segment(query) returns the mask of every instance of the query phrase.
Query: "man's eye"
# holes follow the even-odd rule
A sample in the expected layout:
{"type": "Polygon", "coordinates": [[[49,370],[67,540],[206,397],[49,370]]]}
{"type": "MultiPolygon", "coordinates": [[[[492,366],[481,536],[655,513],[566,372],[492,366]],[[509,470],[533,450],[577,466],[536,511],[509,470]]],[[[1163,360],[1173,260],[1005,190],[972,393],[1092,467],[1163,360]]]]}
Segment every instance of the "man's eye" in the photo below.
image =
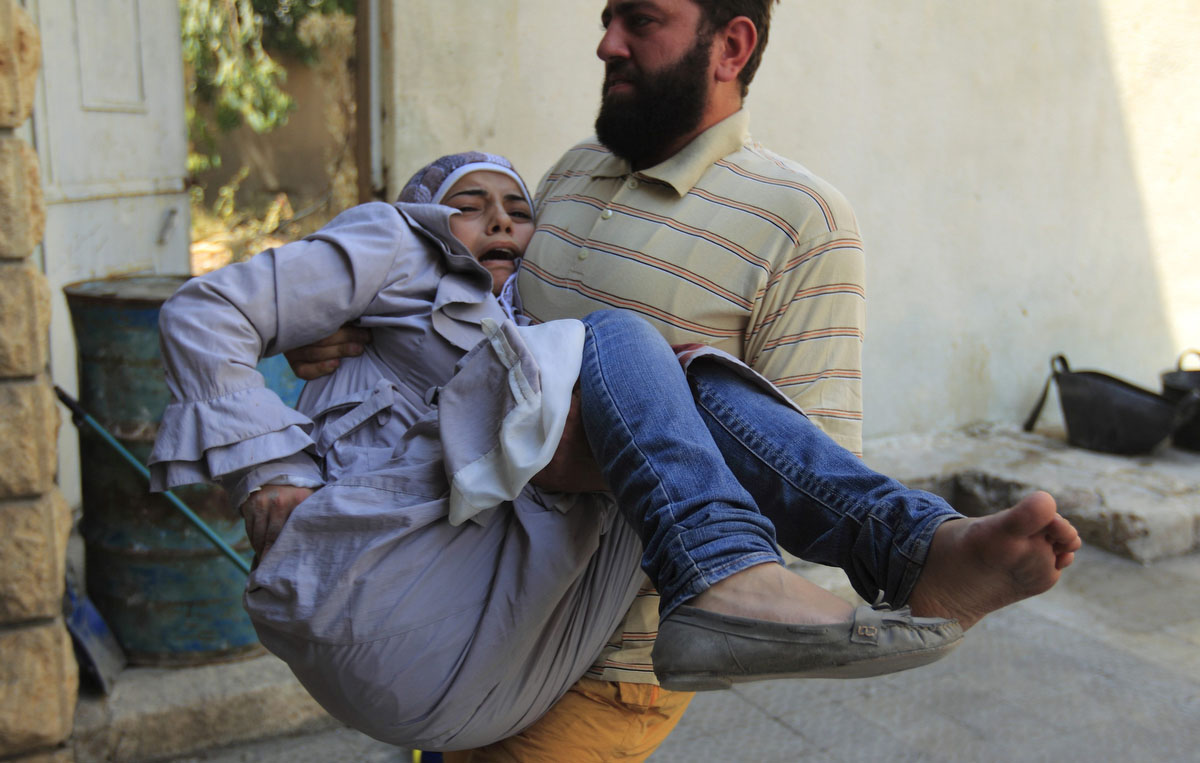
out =
{"type": "Polygon", "coordinates": [[[643,15],[634,15],[629,18],[627,22],[628,26],[632,29],[638,29],[647,26],[654,21],[651,17],[643,15]]]}

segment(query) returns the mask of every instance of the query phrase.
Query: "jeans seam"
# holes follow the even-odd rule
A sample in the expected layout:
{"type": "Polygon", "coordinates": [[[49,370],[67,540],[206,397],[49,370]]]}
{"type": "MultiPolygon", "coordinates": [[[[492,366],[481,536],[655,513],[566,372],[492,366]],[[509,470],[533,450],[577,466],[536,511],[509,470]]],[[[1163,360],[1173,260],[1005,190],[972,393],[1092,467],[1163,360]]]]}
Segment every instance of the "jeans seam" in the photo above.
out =
{"type": "MultiPolygon", "coordinates": [[[[903,574],[897,584],[897,589],[889,602],[893,606],[902,606],[907,603],[916,584],[925,562],[924,558],[919,561],[904,549],[893,545],[906,562],[906,566],[903,574]]],[[[925,523],[926,527],[922,528],[919,538],[914,536],[912,540],[913,545],[918,546],[924,550],[926,558],[931,547],[933,536],[944,522],[961,517],[956,514],[942,514],[929,517],[925,523]]]]}
{"type": "MultiPolygon", "coordinates": [[[[895,531],[889,523],[874,513],[872,507],[859,501],[850,500],[830,490],[814,478],[805,480],[803,470],[796,467],[786,452],[774,447],[751,427],[734,407],[729,406],[702,378],[695,378],[696,401],[721,428],[766,469],[776,474],[794,489],[838,516],[840,521],[849,522],[858,527],[860,532],[872,522],[887,528],[889,535],[895,535],[895,531]],[[763,457],[768,456],[790,468],[781,469],[763,457]],[[856,512],[854,506],[862,509],[856,512]]],[[[870,580],[857,581],[851,576],[855,590],[867,599],[873,598],[879,590],[887,588],[889,576],[872,575],[870,580]]],[[[904,560],[901,581],[907,580],[911,573],[912,558],[889,539],[886,554],[890,556],[898,551],[904,560]]]]}
{"type": "Polygon", "coordinates": [[[767,452],[787,462],[786,453],[772,446],[765,440],[759,437],[744,421],[735,409],[730,407],[717,397],[705,390],[704,380],[697,380],[700,391],[700,404],[724,430],[745,447],[748,452],[765,467],[783,478],[797,490],[835,511],[841,516],[861,525],[863,521],[845,506],[849,503],[854,503],[862,507],[867,517],[888,524],[873,513],[871,507],[847,500],[842,496],[827,489],[819,483],[803,479],[796,468],[782,471],[759,455],[760,452],[767,452]],[[727,423],[727,419],[733,420],[735,429],[727,423]],[[722,415],[717,415],[718,408],[722,415]]]}
{"type": "Polygon", "coordinates": [[[775,447],[746,422],[737,409],[729,406],[704,378],[693,378],[697,402],[719,427],[742,446],[759,464],[777,475],[799,493],[807,496],[841,518],[862,528],[877,523],[888,535],[886,554],[901,565],[899,573],[886,576],[880,581],[886,588],[889,580],[894,580],[895,591],[886,591],[892,599],[907,599],[923,566],[934,532],[944,521],[961,515],[952,510],[922,518],[921,526],[897,526],[898,518],[890,519],[877,513],[875,504],[847,497],[830,489],[817,479],[806,479],[803,469],[796,468],[787,452],[775,447]]]}
{"type": "MultiPolygon", "coordinates": [[[[892,522],[876,513],[874,505],[851,499],[831,490],[817,480],[804,480],[798,469],[781,470],[758,455],[760,451],[774,455],[779,461],[790,462],[786,452],[772,446],[747,425],[736,409],[729,407],[722,400],[703,389],[704,380],[698,380],[702,405],[725,431],[740,442],[765,467],[778,474],[796,489],[847,519],[861,526],[869,521],[877,522],[894,534],[900,534],[900,530],[892,522]],[[854,508],[861,509],[862,519],[855,513],[854,508]],[[723,416],[714,414],[714,408],[719,408],[723,416]],[[733,421],[734,430],[726,423],[727,419],[733,421]]],[[[888,542],[908,563],[921,564],[914,552],[918,549],[927,549],[929,540],[925,537],[929,532],[923,529],[919,535],[907,531],[908,544],[888,542]]],[[[941,517],[948,519],[953,515],[945,514],[927,518],[926,523],[941,517]]]]}

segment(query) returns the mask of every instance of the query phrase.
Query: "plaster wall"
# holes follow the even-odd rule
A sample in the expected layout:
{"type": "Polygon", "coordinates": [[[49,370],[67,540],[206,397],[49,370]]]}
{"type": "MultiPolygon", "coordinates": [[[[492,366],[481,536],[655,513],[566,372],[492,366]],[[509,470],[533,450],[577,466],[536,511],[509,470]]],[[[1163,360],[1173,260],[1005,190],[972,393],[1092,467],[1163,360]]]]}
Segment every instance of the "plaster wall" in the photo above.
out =
{"type": "MultiPolygon", "coordinates": [[[[1200,147],[1200,49],[1200,0],[1015,0],[1000,4],[967,4],[944,0],[913,2],[787,0],[777,7],[769,48],[748,100],[756,138],[835,183],[855,205],[868,247],[869,326],[865,355],[867,436],[956,428],[980,421],[1019,422],[1037,397],[1053,354],[1064,352],[1075,367],[1098,368],[1151,388],[1184,348],[1200,345],[1200,147]]],[[[599,37],[600,0],[574,5],[552,0],[441,0],[437,5],[413,0],[385,0],[383,10],[384,151],[390,195],[429,157],[476,147],[507,154],[532,181],[566,148],[590,133],[602,69],[593,52],[599,37]]]]}

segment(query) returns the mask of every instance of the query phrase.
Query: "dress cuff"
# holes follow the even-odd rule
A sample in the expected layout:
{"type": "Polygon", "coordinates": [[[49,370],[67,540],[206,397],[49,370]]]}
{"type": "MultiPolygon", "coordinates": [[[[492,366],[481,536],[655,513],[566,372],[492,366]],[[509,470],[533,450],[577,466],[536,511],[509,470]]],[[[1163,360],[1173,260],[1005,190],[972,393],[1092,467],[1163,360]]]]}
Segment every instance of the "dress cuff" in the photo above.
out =
{"type": "Polygon", "coordinates": [[[318,489],[325,484],[319,468],[312,458],[306,453],[298,453],[291,456],[227,475],[219,481],[230,496],[231,504],[235,507],[240,507],[250,495],[268,484],[318,489]]]}

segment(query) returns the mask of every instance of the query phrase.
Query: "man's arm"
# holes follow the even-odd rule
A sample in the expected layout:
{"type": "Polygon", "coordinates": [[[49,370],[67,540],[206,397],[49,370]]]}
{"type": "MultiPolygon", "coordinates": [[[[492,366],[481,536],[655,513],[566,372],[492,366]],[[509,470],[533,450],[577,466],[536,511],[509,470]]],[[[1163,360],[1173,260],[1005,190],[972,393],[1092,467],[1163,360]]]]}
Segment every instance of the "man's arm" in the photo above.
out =
{"type": "Polygon", "coordinates": [[[284,352],[286,359],[293,372],[299,379],[310,381],[333,373],[340,364],[341,359],[361,355],[364,350],[364,345],[371,341],[371,334],[368,329],[350,325],[344,325],[334,333],[316,342],[284,352]]]}

